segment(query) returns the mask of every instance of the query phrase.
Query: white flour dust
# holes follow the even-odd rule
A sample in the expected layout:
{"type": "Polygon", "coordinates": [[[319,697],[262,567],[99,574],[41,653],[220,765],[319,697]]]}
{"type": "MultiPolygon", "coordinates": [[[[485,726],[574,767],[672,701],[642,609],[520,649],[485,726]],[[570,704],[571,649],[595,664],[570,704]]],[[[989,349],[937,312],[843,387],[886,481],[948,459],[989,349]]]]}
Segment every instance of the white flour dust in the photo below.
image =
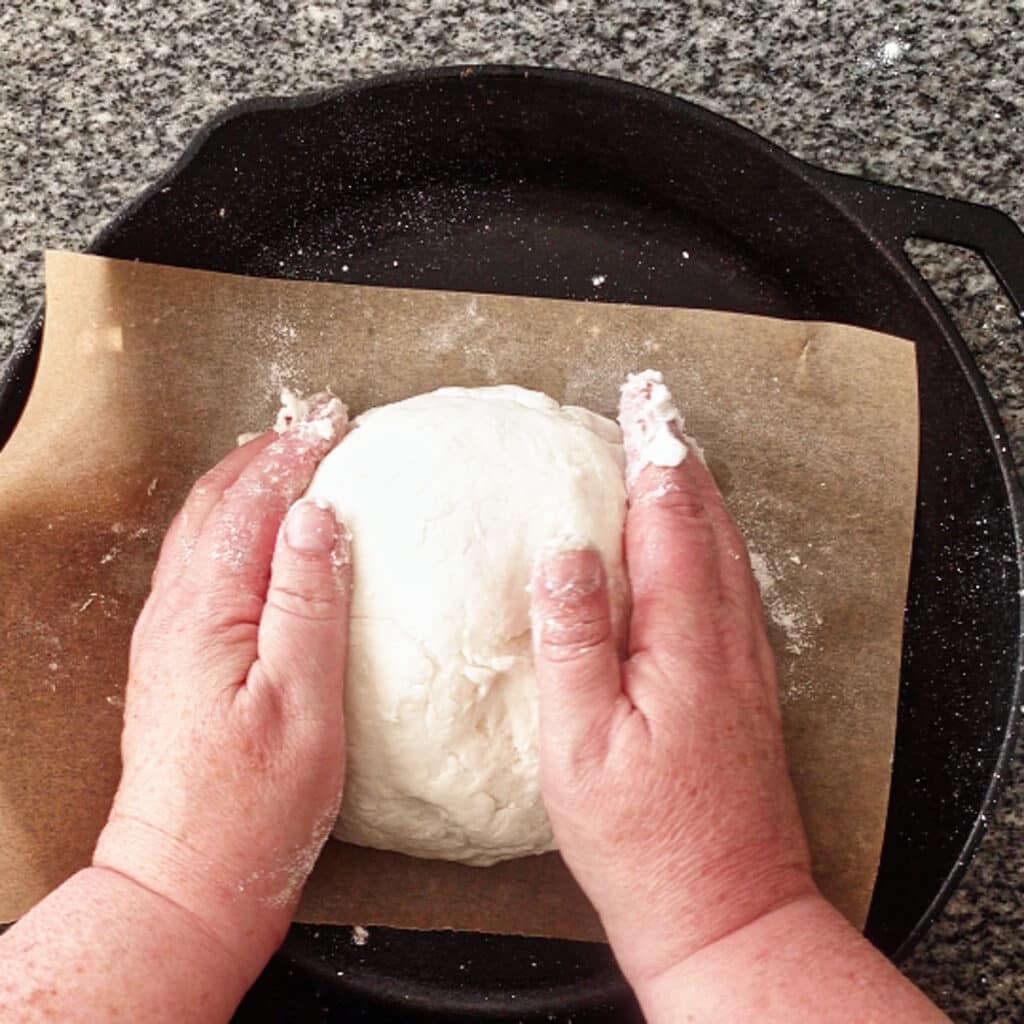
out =
{"type": "MultiPolygon", "coordinates": [[[[813,646],[815,629],[820,623],[820,616],[816,616],[810,609],[797,598],[788,597],[783,594],[779,585],[787,570],[785,565],[777,561],[773,562],[766,556],[751,549],[750,554],[751,566],[760,591],[767,616],[786,635],[786,651],[799,656],[813,646]]],[[[802,567],[803,563],[798,554],[787,555],[786,561],[792,565],[802,567]]]]}
{"type": "Polygon", "coordinates": [[[280,320],[274,320],[269,326],[269,352],[264,350],[265,355],[269,355],[269,359],[263,363],[265,370],[264,386],[267,397],[276,397],[284,388],[295,387],[299,382],[297,350],[298,334],[294,325],[280,320]]]}
{"type": "MultiPolygon", "coordinates": [[[[566,336],[565,349],[572,352],[573,358],[565,360],[566,376],[564,402],[571,404],[578,404],[614,418],[614,411],[618,408],[619,390],[628,375],[656,362],[662,347],[659,341],[651,337],[616,339],[614,344],[580,345],[581,333],[587,330],[581,313],[577,323],[577,332],[566,336]]],[[[595,339],[602,337],[601,330],[593,324],[588,332],[595,339]]],[[[678,389],[681,382],[679,374],[675,374],[672,383],[678,389]]],[[[687,391],[692,388],[693,382],[689,377],[684,381],[687,391]]]]}
{"type": "Polygon", "coordinates": [[[466,369],[481,374],[488,383],[494,384],[503,383],[499,380],[498,362],[495,350],[495,337],[490,327],[491,321],[479,311],[477,298],[473,295],[437,325],[424,340],[439,356],[447,356],[458,353],[466,369]]]}
{"type": "Polygon", "coordinates": [[[149,527],[140,527],[130,530],[122,522],[114,522],[109,528],[109,532],[118,537],[119,541],[108,549],[99,559],[99,565],[107,565],[114,561],[124,550],[128,543],[144,539],[149,535],[149,527]]]}
{"type": "Polygon", "coordinates": [[[338,811],[337,804],[333,803],[318,819],[314,826],[308,843],[292,850],[281,863],[268,870],[254,872],[238,883],[236,889],[242,896],[254,888],[259,889],[255,896],[258,902],[271,909],[282,909],[288,906],[297,896],[312,870],[328,837],[338,811]]]}
{"type": "MultiPolygon", "coordinates": [[[[313,390],[305,370],[306,359],[304,354],[313,339],[302,336],[300,328],[282,309],[265,318],[257,318],[250,327],[254,336],[249,346],[251,358],[247,368],[251,375],[250,389],[254,396],[254,404],[259,406],[258,395],[270,403],[275,402],[283,391],[308,392],[313,390]]],[[[258,434],[244,436],[248,439],[258,434]]]]}
{"type": "Polygon", "coordinates": [[[687,456],[688,447],[683,419],[660,372],[652,370],[646,370],[629,374],[621,389],[619,420],[623,433],[623,441],[627,455],[627,484],[631,489],[642,469],[648,466],[673,467],[680,465],[687,456]]]}

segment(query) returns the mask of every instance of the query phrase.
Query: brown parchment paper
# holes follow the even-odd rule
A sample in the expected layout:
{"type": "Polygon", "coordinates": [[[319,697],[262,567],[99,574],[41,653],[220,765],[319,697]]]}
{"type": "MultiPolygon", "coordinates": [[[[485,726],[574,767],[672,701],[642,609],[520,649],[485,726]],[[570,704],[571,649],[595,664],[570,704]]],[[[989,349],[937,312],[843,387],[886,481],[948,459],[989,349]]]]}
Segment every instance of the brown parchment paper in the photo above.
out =
{"type": "MultiPolygon", "coordinates": [[[[917,418],[915,356],[910,342],[850,327],[684,310],[257,279],[49,252],[46,329],[38,375],[22,421],[0,457],[0,917],[10,921],[88,860],[119,776],[118,744],[130,630],[144,599],[162,532],[197,476],[231,448],[238,433],[270,422],[283,384],[307,391],[328,385],[357,411],[439,386],[517,383],[613,416],[624,373],[650,366],[663,370],[750,543],[778,656],[787,751],[821,889],[857,926],[865,919],[877,866],[887,805],[916,480],[917,418]]],[[[600,924],[556,854],[479,869],[354,848],[331,840],[306,890],[299,916],[305,921],[463,929],[600,940],[600,924]]]]}

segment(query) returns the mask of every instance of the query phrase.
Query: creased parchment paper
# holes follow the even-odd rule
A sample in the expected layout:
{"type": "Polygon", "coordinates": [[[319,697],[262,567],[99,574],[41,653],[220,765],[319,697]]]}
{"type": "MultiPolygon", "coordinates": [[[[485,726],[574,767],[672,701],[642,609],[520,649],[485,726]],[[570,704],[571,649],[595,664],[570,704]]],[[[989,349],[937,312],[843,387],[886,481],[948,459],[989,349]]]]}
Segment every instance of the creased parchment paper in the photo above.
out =
{"type": "MultiPolygon", "coordinates": [[[[613,416],[623,375],[649,366],[663,370],[750,543],[778,658],[788,754],[819,882],[826,895],[858,926],[865,920],[883,836],[896,713],[903,611],[912,535],[917,459],[916,369],[912,343],[851,327],[672,309],[257,279],[49,252],[46,331],[38,374],[25,414],[0,460],[0,917],[14,919],[87,860],[115,788],[129,636],[147,589],[161,535],[196,477],[232,448],[237,434],[270,423],[282,384],[305,390],[330,386],[355,412],[440,386],[517,383],[613,416]]],[[[347,847],[331,840],[307,888],[299,915],[305,921],[463,929],[593,940],[603,937],[596,916],[555,854],[478,869],[347,847]]]]}

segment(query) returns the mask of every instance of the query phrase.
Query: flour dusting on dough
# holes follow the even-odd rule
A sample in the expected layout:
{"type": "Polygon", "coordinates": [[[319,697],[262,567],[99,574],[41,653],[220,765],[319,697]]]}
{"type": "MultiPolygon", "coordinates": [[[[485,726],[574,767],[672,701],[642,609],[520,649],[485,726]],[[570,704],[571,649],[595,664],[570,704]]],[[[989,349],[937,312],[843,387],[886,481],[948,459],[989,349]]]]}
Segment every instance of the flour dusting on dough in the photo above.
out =
{"type": "MultiPolygon", "coordinates": [[[[344,801],[335,835],[348,842],[480,865],[555,848],[539,785],[536,684],[531,655],[531,603],[525,591],[539,553],[554,539],[563,547],[593,546],[606,567],[617,633],[625,627],[628,599],[622,552],[625,495],[621,433],[612,421],[520,387],[447,388],[363,413],[318,469],[306,497],[328,499],[353,533],[353,596],[345,702],[349,762],[344,801]]],[[[568,590],[555,600],[571,600],[568,590]]]]}

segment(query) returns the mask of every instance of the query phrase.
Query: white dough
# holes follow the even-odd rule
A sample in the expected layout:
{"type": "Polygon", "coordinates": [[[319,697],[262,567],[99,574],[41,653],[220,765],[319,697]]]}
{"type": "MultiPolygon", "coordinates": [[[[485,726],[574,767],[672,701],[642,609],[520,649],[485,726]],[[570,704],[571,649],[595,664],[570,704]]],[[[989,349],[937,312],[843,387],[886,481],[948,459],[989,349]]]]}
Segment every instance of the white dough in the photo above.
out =
{"type": "Polygon", "coordinates": [[[539,789],[536,685],[531,656],[528,585],[535,556],[546,546],[581,537],[599,550],[607,566],[617,624],[621,630],[628,599],[622,553],[625,495],[621,434],[617,424],[581,408],[563,407],[546,395],[511,386],[474,389],[448,388],[366,412],[318,470],[307,496],[329,501],[353,535],[354,589],[345,702],[348,763],[344,801],[334,835],[358,844],[480,865],[555,848],[539,789]]]}

